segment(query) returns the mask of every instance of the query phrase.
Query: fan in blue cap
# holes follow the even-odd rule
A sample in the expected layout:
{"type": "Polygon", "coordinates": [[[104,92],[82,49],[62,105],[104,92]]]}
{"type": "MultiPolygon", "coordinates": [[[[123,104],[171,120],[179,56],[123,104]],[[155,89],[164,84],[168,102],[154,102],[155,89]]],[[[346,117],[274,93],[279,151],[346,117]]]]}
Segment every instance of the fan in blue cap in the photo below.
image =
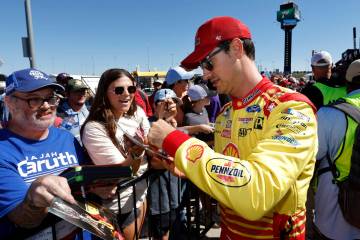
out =
{"type": "Polygon", "coordinates": [[[51,80],[49,76],[45,73],[33,68],[28,68],[30,69],[25,69],[14,72],[6,78],[6,84],[6,90],[5,88],[6,95],[11,95],[14,91],[23,92],[30,92],[46,87],[50,87],[57,91],[64,91],[64,87],[51,80]]]}

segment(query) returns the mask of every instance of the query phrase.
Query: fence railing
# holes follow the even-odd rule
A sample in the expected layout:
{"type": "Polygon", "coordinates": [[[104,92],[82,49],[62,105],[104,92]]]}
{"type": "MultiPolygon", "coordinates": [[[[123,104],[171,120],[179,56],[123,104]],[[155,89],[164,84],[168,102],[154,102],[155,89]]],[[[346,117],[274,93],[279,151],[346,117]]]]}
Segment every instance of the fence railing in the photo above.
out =
{"type": "MultiPolygon", "coordinates": [[[[159,239],[153,236],[154,214],[157,218],[158,228],[162,228],[162,224],[169,226],[169,239],[173,240],[182,239],[202,239],[218,219],[217,206],[217,202],[201,191],[189,181],[175,177],[170,172],[162,170],[147,170],[144,174],[139,177],[124,180],[118,184],[117,192],[118,208],[118,220],[122,212],[120,205],[120,191],[127,188],[132,188],[132,207],[132,212],[136,220],[138,216],[138,212],[136,208],[137,194],[136,188],[138,183],[145,180],[148,187],[146,200],[147,204],[145,219],[145,223],[140,232],[136,231],[139,227],[137,221],[134,222],[135,234],[135,239],[159,239]],[[169,211],[163,211],[162,206],[168,206],[169,211]],[[160,218],[165,218],[165,222],[160,218]],[[168,215],[163,214],[168,213],[168,215]]],[[[44,229],[51,228],[52,238],[57,239],[55,228],[53,227],[60,219],[50,214],[42,225],[35,229],[22,231],[17,231],[16,236],[12,236],[11,239],[25,239],[35,235],[44,229]]]]}
{"type": "MultiPolygon", "coordinates": [[[[161,211],[163,205],[169,206],[170,210],[168,220],[170,239],[200,239],[204,238],[207,232],[211,229],[218,217],[217,208],[217,202],[197,188],[195,185],[185,179],[176,178],[178,184],[170,184],[173,177],[169,171],[147,170],[142,176],[124,181],[118,184],[119,215],[121,213],[120,200],[120,196],[119,192],[123,189],[132,187],[133,191],[133,214],[137,219],[136,200],[136,184],[141,181],[146,180],[148,184],[147,201],[147,210],[145,222],[141,233],[136,232],[135,239],[148,238],[153,239],[152,229],[150,229],[152,219],[151,215],[157,215],[160,219],[160,224],[162,224],[161,218],[165,212],[161,211]],[[159,212],[152,212],[154,204],[158,204],[159,212]],[[160,178],[167,180],[166,189],[161,185],[164,181],[160,182],[160,178]],[[154,193],[151,193],[155,189],[159,194],[158,198],[154,200],[154,193]],[[175,197],[175,202],[169,202],[174,200],[170,195],[176,191],[177,198],[175,197]],[[167,192],[170,196],[163,198],[164,194],[159,193],[167,192]],[[158,184],[158,188],[150,187],[155,185],[158,184]],[[173,212],[171,206],[176,206],[173,212]],[[167,179],[163,177],[168,175],[167,179]],[[171,188],[177,187],[176,190],[171,188]]],[[[135,221],[135,229],[138,229],[137,221],[135,221]]]]}

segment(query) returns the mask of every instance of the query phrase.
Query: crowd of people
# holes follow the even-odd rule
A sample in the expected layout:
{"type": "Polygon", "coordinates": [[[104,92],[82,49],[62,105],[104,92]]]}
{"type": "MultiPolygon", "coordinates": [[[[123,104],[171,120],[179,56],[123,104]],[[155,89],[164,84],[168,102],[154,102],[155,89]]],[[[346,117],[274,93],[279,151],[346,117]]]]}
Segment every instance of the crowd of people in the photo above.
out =
{"type": "Polygon", "coordinates": [[[345,78],[340,82],[332,78],[333,59],[327,51],[316,52],[310,59],[314,80],[274,74],[270,76],[258,71],[255,62],[255,47],[249,28],[239,20],[231,17],[215,17],[202,24],[196,32],[194,51],[183,60],[180,65],[169,69],[164,80],[157,78],[153,80],[154,92],[149,97],[140,89],[134,77],[125,69],[112,68],[102,72],[94,97],[82,79],[73,79],[68,73],[60,73],[54,82],[45,72],[30,68],[16,71],[4,78],[6,85],[1,98],[0,161],[0,233],[2,238],[19,239],[27,237],[40,238],[46,232],[57,239],[82,239],[85,235],[80,229],[69,223],[55,219],[47,211],[54,198],[58,197],[70,203],[76,203],[66,179],[58,175],[70,166],[85,165],[117,165],[129,167],[134,176],[140,176],[150,168],[157,174],[150,177],[148,184],[145,179],[136,183],[136,188],[129,187],[119,190],[116,185],[101,186],[91,190],[101,204],[117,215],[123,237],[130,240],[139,235],[148,212],[153,239],[182,239],[183,233],[179,226],[187,213],[182,204],[191,181],[202,192],[218,201],[221,219],[221,239],[360,239],[360,223],[350,217],[338,199],[345,201],[357,201],[353,195],[343,198],[344,182],[352,169],[358,122],[336,106],[343,102],[356,108],[360,108],[360,60],[356,60],[348,67],[345,78]],[[169,157],[166,161],[130,141],[128,135],[169,157]],[[202,68],[203,75],[197,75],[192,69],[202,68]]]}

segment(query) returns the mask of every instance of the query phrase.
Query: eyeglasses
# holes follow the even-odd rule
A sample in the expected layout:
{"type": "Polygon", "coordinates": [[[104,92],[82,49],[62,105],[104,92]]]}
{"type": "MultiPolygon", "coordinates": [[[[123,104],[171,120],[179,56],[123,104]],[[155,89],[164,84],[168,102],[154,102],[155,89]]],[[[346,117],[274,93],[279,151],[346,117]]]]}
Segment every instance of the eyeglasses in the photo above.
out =
{"type": "Polygon", "coordinates": [[[224,41],[226,42],[223,42],[218,45],[218,49],[206,56],[200,63],[200,67],[209,71],[212,71],[214,67],[212,62],[211,59],[212,58],[217,54],[223,50],[227,49],[230,43],[231,42],[224,41]]]}
{"type": "MultiPolygon", "coordinates": [[[[119,87],[115,87],[113,90],[113,94],[114,93],[117,95],[122,95],[124,93],[125,89],[125,88],[121,86],[117,86],[119,87]]],[[[129,94],[133,94],[135,93],[137,89],[136,86],[129,86],[128,85],[127,90],[129,94]]]]}
{"type": "Polygon", "coordinates": [[[45,102],[46,102],[51,106],[58,106],[60,101],[60,97],[58,96],[52,96],[48,98],[23,98],[18,96],[12,95],[13,98],[19,99],[28,103],[29,107],[33,109],[37,109],[41,107],[44,103],[45,102]]]}

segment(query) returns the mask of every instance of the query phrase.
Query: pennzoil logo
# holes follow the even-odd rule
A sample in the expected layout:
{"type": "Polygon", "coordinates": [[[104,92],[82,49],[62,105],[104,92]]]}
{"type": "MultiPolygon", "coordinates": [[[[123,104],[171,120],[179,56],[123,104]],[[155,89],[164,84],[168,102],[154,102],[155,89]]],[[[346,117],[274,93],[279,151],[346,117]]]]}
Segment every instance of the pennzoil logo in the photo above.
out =
{"type": "Polygon", "coordinates": [[[206,171],[210,178],[216,182],[222,185],[229,187],[241,187],[247,185],[251,179],[251,175],[249,170],[242,164],[238,161],[234,161],[229,159],[221,158],[211,158],[206,164],[206,171]]]}
{"type": "Polygon", "coordinates": [[[186,151],[186,159],[194,163],[199,159],[201,158],[204,152],[204,147],[201,145],[191,145],[186,151]]]}

